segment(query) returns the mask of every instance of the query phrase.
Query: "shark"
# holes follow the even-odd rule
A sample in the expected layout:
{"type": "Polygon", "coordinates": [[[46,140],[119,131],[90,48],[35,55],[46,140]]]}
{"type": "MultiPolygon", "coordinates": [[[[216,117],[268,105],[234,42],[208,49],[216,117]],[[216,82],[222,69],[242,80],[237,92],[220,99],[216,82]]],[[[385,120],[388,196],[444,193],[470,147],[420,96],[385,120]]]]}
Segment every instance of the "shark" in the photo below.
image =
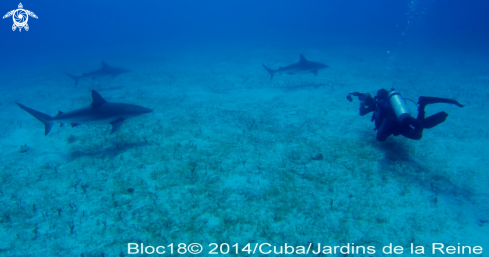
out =
{"type": "Polygon", "coordinates": [[[120,74],[129,72],[131,71],[127,69],[108,66],[103,60],[102,62],[102,66],[99,70],[91,71],[93,72],[84,73],[80,76],[72,75],[65,72],[65,74],[72,78],[75,82],[75,87],[78,83],[79,79],[86,78],[95,78],[105,76],[110,76],[114,77],[120,74]]]}
{"type": "Polygon", "coordinates": [[[51,130],[54,123],[60,123],[62,127],[65,123],[75,127],[79,125],[97,125],[110,124],[112,127],[110,134],[112,134],[119,130],[124,121],[130,118],[153,112],[153,110],[151,109],[136,105],[124,103],[117,103],[107,102],[97,91],[91,90],[92,102],[89,106],[64,113],[60,111],[56,116],[50,116],[44,113],[35,110],[18,103],[17,105],[40,121],[45,125],[45,135],[48,135],[51,130]]]}
{"type": "Polygon", "coordinates": [[[275,73],[280,73],[278,74],[284,73],[289,74],[310,73],[314,73],[314,75],[318,75],[317,74],[320,69],[324,69],[329,67],[328,65],[317,62],[308,61],[301,53],[299,62],[283,67],[279,67],[279,69],[275,70],[272,69],[267,67],[262,63],[263,67],[269,72],[271,76],[270,80],[272,80],[274,76],[275,73]]]}

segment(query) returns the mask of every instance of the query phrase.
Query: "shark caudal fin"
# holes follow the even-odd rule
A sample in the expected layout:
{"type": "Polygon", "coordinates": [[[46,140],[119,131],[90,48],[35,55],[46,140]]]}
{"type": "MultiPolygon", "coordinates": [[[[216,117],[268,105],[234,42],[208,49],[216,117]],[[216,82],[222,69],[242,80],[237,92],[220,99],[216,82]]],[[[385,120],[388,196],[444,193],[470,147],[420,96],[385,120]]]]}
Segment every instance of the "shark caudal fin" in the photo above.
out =
{"type": "Polygon", "coordinates": [[[53,125],[52,118],[52,117],[48,115],[37,111],[27,107],[19,103],[16,104],[19,106],[19,107],[27,112],[43,123],[45,126],[45,135],[49,134],[50,131],[53,125]]]}
{"type": "Polygon", "coordinates": [[[269,72],[271,76],[270,81],[272,80],[276,71],[271,69],[267,67],[262,63],[263,67],[269,72]]]}
{"type": "Polygon", "coordinates": [[[74,80],[75,80],[75,86],[77,86],[78,82],[78,81],[81,77],[82,76],[77,76],[66,73],[65,74],[67,75],[74,80]]]}

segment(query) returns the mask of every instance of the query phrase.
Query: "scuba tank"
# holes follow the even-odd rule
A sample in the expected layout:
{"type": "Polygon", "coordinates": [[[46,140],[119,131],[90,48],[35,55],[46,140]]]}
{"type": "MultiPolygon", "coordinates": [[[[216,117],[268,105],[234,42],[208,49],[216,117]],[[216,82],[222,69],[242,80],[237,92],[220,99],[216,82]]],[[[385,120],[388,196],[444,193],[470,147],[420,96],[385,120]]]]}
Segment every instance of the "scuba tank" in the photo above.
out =
{"type": "Polygon", "coordinates": [[[389,101],[399,121],[400,122],[401,122],[406,118],[411,117],[408,107],[406,106],[406,102],[404,98],[397,92],[393,90],[389,92],[389,101]]]}

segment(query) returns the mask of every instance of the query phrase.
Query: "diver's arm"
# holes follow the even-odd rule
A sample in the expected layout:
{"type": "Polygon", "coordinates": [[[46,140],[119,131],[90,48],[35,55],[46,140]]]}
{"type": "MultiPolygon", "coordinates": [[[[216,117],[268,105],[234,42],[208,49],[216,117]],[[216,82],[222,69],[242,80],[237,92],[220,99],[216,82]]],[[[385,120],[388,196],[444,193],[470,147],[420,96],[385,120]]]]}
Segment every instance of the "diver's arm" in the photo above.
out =
{"type": "Polygon", "coordinates": [[[360,116],[363,116],[376,110],[375,101],[370,95],[361,100],[360,107],[360,116]]]}
{"type": "Polygon", "coordinates": [[[374,111],[375,111],[375,107],[373,106],[366,106],[362,104],[361,103],[359,111],[361,117],[362,116],[363,116],[374,111]]]}

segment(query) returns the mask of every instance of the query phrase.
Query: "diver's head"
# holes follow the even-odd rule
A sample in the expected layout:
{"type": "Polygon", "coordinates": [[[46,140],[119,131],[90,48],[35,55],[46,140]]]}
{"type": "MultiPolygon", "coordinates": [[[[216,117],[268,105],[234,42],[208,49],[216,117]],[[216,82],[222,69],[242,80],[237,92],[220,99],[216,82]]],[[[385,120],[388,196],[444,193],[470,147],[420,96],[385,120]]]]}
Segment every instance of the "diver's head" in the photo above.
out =
{"type": "Polygon", "coordinates": [[[387,100],[389,96],[389,92],[385,89],[381,89],[377,91],[376,99],[377,98],[379,100],[387,100]]]}

